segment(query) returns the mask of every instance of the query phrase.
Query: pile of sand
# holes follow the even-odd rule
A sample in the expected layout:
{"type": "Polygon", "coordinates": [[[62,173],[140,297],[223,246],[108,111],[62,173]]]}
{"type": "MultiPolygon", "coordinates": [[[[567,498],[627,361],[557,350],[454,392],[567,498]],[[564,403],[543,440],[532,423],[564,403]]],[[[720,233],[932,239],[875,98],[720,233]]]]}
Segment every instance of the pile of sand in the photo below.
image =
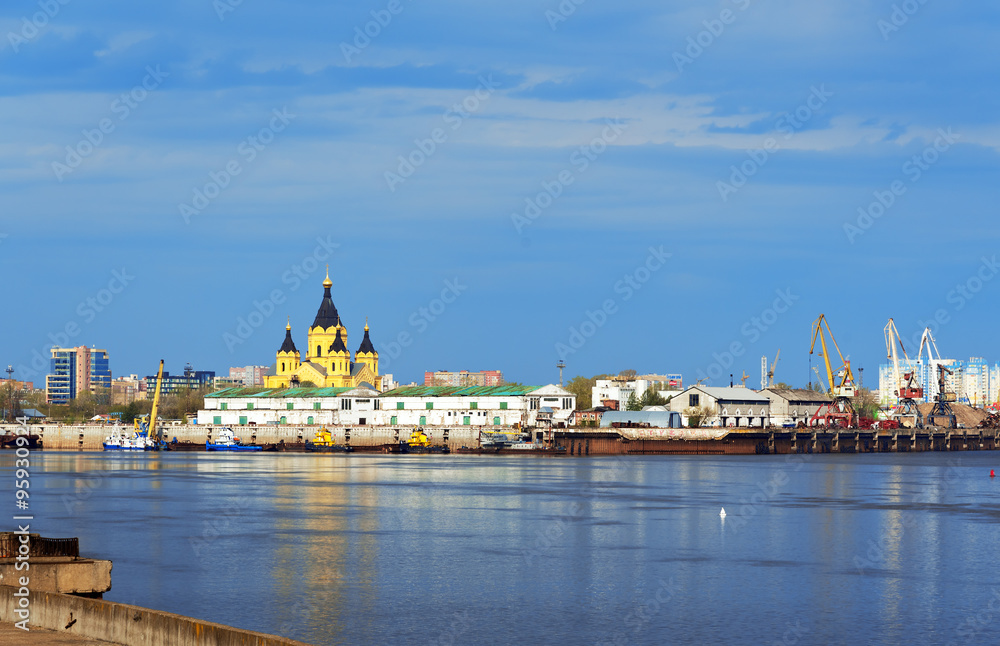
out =
{"type": "MultiPolygon", "coordinates": [[[[987,414],[984,410],[975,408],[964,404],[954,403],[950,405],[956,416],[956,423],[963,426],[968,429],[975,429],[981,421],[986,418],[987,414]]],[[[918,404],[919,411],[924,418],[926,424],[926,418],[930,413],[934,405],[933,403],[918,404]]],[[[936,423],[943,424],[942,420],[938,419],[936,423]]]]}

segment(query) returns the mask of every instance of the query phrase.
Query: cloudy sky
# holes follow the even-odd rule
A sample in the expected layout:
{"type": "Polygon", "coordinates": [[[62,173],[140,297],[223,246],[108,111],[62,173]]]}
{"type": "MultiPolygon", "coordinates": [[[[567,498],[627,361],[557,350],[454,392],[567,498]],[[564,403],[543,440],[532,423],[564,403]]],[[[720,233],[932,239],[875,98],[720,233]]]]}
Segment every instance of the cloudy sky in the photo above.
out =
{"type": "Polygon", "coordinates": [[[110,350],[114,374],[152,374],[160,357],[174,373],[186,363],[225,374],[229,366],[272,363],[289,316],[300,351],[320,300],[326,263],[352,351],[359,345],[366,316],[386,369],[402,381],[421,380],[424,370],[501,369],[510,380],[542,384],[558,379],[557,360],[565,358],[568,376],[621,371],[676,372],[720,386],[744,369],[758,384],[761,356],[782,352],[776,378],[801,385],[809,381],[810,324],[825,312],[840,345],[871,386],[885,351],[882,329],[891,316],[907,340],[931,323],[944,355],[1000,360],[995,331],[998,293],[997,148],[1000,142],[997,78],[999,8],[987,5],[913,0],[652,2],[379,0],[364,2],[181,0],[163,6],[121,1],[18,0],[0,8],[0,256],[5,275],[2,363],[15,365],[15,376],[43,381],[48,346],[85,344],[110,350]]]}

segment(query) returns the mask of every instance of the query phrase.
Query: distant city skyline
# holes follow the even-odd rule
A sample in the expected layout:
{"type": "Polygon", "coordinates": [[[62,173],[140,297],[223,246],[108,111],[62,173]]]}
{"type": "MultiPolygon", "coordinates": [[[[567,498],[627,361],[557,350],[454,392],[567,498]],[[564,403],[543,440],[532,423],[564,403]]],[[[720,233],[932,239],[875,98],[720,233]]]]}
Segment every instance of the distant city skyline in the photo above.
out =
{"type": "Polygon", "coordinates": [[[998,292],[997,156],[1000,91],[994,86],[996,10],[925,2],[901,20],[888,0],[858,3],[656,2],[636,0],[619,5],[518,2],[502,4],[408,3],[384,26],[367,27],[382,5],[303,2],[294,11],[255,3],[140,5],[63,5],[36,26],[37,2],[0,7],[0,60],[5,71],[0,157],[0,254],[9,304],[0,338],[0,362],[15,365],[15,378],[43,383],[51,344],[108,348],[115,374],[151,374],[162,357],[175,374],[187,363],[224,375],[229,367],[272,363],[289,316],[296,332],[310,323],[329,263],[335,301],[353,335],[368,321],[383,370],[406,384],[437,368],[498,369],[512,382],[558,384],[560,358],[566,379],[632,369],[642,373],[668,371],[721,386],[745,372],[758,382],[760,356],[782,355],[774,379],[802,386],[812,380],[808,351],[811,321],[825,313],[843,350],[872,386],[884,353],[882,328],[891,316],[907,342],[930,324],[945,357],[1000,359],[993,328],[998,292]]]}

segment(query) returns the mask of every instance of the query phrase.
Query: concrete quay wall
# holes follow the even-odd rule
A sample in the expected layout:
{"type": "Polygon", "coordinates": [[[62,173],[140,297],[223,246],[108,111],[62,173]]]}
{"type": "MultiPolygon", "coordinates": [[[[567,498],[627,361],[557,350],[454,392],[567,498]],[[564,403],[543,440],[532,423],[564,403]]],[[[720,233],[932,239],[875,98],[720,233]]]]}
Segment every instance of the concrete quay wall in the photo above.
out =
{"type": "MultiPolygon", "coordinates": [[[[408,439],[413,427],[380,427],[370,426],[326,427],[319,425],[295,426],[290,425],[276,426],[229,426],[244,443],[261,444],[276,444],[282,442],[293,444],[313,440],[320,429],[328,428],[338,444],[349,443],[354,446],[376,446],[408,439]]],[[[30,433],[40,435],[45,449],[63,450],[101,451],[104,440],[116,427],[105,425],[74,425],[41,424],[29,426],[30,433]]],[[[424,427],[424,430],[432,444],[446,444],[454,449],[463,446],[477,447],[480,427],[424,427]]],[[[175,438],[180,442],[188,441],[202,444],[209,440],[215,441],[219,439],[219,430],[228,427],[219,425],[165,425],[160,428],[163,438],[168,442],[175,438]]],[[[9,432],[17,433],[20,425],[0,424],[0,435],[9,432]]],[[[122,428],[130,433],[131,426],[122,428]]]]}
{"type": "Polygon", "coordinates": [[[20,599],[27,598],[29,615],[28,626],[49,629],[76,636],[107,641],[128,646],[310,646],[305,643],[159,611],[124,604],[57,593],[29,591],[27,597],[18,597],[19,588],[0,584],[0,622],[13,623],[21,620],[17,613],[20,599]]]}

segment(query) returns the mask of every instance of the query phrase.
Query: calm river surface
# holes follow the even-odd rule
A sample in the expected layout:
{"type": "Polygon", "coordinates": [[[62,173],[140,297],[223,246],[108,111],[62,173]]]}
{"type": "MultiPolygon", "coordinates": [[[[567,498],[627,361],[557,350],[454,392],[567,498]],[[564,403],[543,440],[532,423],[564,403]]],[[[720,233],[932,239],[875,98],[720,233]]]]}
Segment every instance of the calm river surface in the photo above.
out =
{"type": "MultiPolygon", "coordinates": [[[[997,563],[1000,483],[988,477],[991,468],[1000,468],[1000,452],[787,456],[694,456],[571,458],[472,456],[265,455],[200,453],[127,454],[35,452],[31,468],[32,530],[51,537],[79,536],[83,555],[113,560],[113,588],[105,598],[298,639],[315,644],[716,644],[997,643],[1000,626],[1000,567],[997,563]]],[[[0,473],[13,510],[13,452],[0,452],[0,473]]]]}

